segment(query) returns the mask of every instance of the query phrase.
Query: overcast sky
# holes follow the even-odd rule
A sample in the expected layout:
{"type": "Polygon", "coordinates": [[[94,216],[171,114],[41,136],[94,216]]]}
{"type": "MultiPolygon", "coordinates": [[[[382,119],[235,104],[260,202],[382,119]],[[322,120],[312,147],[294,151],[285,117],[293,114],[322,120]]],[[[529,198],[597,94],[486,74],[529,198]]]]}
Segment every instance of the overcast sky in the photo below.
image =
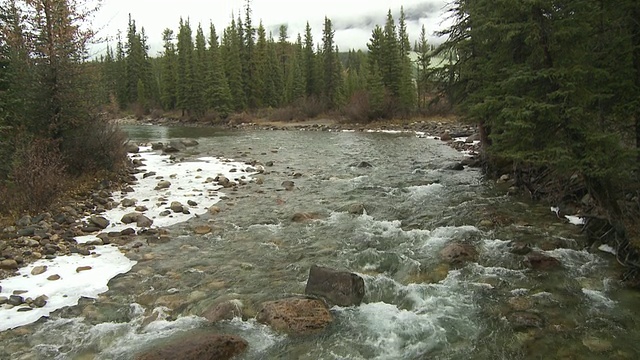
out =
{"type": "MultiPolygon", "coordinates": [[[[268,32],[272,30],[274,38],[278,36],[278,29],[281,24],[288,24],[290,41],[295,41],[298,33],[303,33],[307,20],[311,25],[315,42],[320,43],[323,23],[325,15],[332,20],[335,31],[335,40],[341,51],[345,51],[351,48],[364,49],[373,29],[376,24],[384,25],[387,12],[390,8],[397,22],[399,10],[403,5],[406,14],[411,44],[418,38],[421,26],[425,25],[431,43],[439,42],[432,32],[442,29],[446,24],[442,22],[447,0],[319,0],[315,1],[293,0],[252,0],[252,19],[255,27],[262,21],[268,32]]],[[[198,23],[202,23],[206,35],[209,22],[214,22],[219,35],[230,22],[233,11],[236,18],[240,12],[244,20],[244,0],[181,0],[177,1],[161,0],[105,0],[93,23],[94,28],[99,30],[99,36],[105,38],[112,37],[112,45],[119,29],[126,35],[127,21],[130,12],[139,29],[144,26],[151,49],[150,55],[155,56],[162,48],[161,34],[164,28],[172,28],[176,33],[180,17],[189,18],[195,32],[198,23]]],[[[96,47],[95,51],[106,48],[104,44],[96,47]]]]}

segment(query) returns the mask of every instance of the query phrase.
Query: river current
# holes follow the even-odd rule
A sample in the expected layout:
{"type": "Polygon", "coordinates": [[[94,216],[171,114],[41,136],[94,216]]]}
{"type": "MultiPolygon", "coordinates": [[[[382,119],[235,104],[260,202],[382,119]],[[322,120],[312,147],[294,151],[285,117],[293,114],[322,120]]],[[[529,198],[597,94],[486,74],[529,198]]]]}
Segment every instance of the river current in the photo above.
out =
{"type": "Polygon", "coordinates": [[[82,299],[79,305],[57,311],[48,320],[0,333],[0,358],[17,359],[130,359],[139,352],[187,331],[205,331],[241,335],[250,345],[241,359],[633,359],[640,355],[640,318],[636,311],[640,296],[617,283],[620,268],[612,255],[594,249],[585,251],[580,228],[550,212],[548,204],[534,204],[506,195],[476,169],[446,170],[464,156],[440,141],[415,137],[414,133],[317,132],[311,131],[221,131],[213,129],[146,126],[124,127],[134,142],[145,143],[175,139],[196,139],[200,144],[177,157],[215,156],[270,165],[251,182],[235,191],[226,191],[218,214],[201,216],[169,228],[171,242],[145,245],[137,249],[139,262],[132,270],[109,281],[109,290],[97,299],[82,299]],[[318,334],[299,336],[280,335],[250,317],[210,324],[198,314],[224,299],[242,303],[245,314],[255,314],[261,303],[303,293],[310,266],[315,264],[355,272],[364,277],[366,293],[362,306],[330,309],[336,321],[318,334]],[[524,256],[510,253],[511,242],[527,243],[536,251],[560,260],[561,268],[549,271],[533,270],[524,265],[524,256]],[[477,258],[460,266],[447,265],[439,252],[454,241],[472,244],[478,252],[477,258]],[[193,227],[207,223],[214,231],[204,236],[194,234],[193,227]],[[291,220],[295,213],[311,214],[312,221],[298,222],[291,220]],[[530,314],[536,326],[523,326],[519,314],[530,314]],[[364,214],[349,213],[350,207],[364,205],[364,214]],[[286,192],[281,182],[294,181],[294,189],[286,192]]]}

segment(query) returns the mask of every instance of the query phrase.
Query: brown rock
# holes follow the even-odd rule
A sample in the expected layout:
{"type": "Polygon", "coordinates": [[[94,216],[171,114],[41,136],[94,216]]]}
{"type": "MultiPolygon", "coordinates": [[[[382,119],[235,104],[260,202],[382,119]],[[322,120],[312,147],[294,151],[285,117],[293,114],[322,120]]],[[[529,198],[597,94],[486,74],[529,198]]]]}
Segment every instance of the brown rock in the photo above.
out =
{"type": "Polygon", "coordinates": [[[55,274],[53,275],[52,275],[48,277],[47,276],[47,280],[51,281],[55,281],[60,279],[61,278],[60,275],[56,274],[55,274]]]}
{"type": "Polygon", "coordinates": [[[297,213],[292,216],[291,221],[300,223],[321,218],[322,217],[318,214],[314,213],[297,213]]]}
{"type": "Polygon", "coordinates": [[[340,271],[325,267],[313,265],[310,269],[309,276],[305,290],[305,294],[322,297],[330,303],[340,306],[347,306],[358,305],[361,303],[365,293],[364,281],[359,275],[344,271],[340,271]]]}
{"type": "Polygon", "coordinates": [[[32,269],[31,274],[34,275],[38,275],[43,273],[47,271],[47,266],[45,265],[41,266],[37,266],[32,269]]]}
{"type": "Polygon", "coordinates": [[[538,270],[551,270],[559,268],[562,266],[559,260],[555,258],[539,253],[530,253],[525,260],[525,265],[533,269],[538,270]]]}
{"type": "Polygon", "coordinates": [[[242,306],[241,302],[237,301],[226,301],[216,305],[212,308],[205,311],[201,316],[205,318],[211,322],[216,322],[224,320],[231,320],[236,317],[242,317],[242,306]]]}
{"type": "Polygon", "coordinates": [[[166,360],[170,359],[191,360],[223,360],[230,359],[244,352],[247,347],[247,342],[238,336],[228,335],[205,334],[188,335],[179,337],[165,345],[155,348],[137,356],[135,360],[166,360]]]}
{"type": "Polygon", "coordinates": [[[18,264],[16,260],[12,259],[7,259],[0,261],[0,268],[9,270],[18,269],[18,264]]]}
{"type": "Polygon", "coordinates": [[[459,265],[466,262],[470,261],[474,261],[477,257],[477,252],[473,246],[469,244],[453,243],[444,247],[440,252],[440,254],[444,260],[446,262],[453,265],[459,265]]]}
{"type": "Polygon", "coordinates": [[[508,319],[509,322],[514,329],[514,330],[519,331],[525,330],[531,328],[539,328],[544,326],[544,320],[539,316],[533,313],[529,312],[520,311],[509,314],[508,319]]]}
{"type": "Polygon", "coordinates": [[[324,302],[320,300],[301,298],[290,298],[281,300],[262,303],[262,308],[256,318],[258,322],[267,324],[277,331],[300,334],[321,330],[333,321],[333,319],[324,302]]]}
{"type": "Polygon", "coordinates": [[[198,235],[204,235],[209,233],[213,230],[212,229],[210,226],[206,225],[201,225],[203,226],[197,226],[194,228],[194,232],[198,235]]]}
{"type": "Polygon", "coordinates": [[[83,271],[91,270],[93,268],[90,266],[79,266],[81,267],[77,267],[76,272],[79,273],[83,271]]]}
{"type": "Polygon", "coordinates": [[[292,181],[288,180],[281,182],[281,187],[282,185],[284,189],[288,191],[292,191],[295,187],[295,183],[292,181]]]}

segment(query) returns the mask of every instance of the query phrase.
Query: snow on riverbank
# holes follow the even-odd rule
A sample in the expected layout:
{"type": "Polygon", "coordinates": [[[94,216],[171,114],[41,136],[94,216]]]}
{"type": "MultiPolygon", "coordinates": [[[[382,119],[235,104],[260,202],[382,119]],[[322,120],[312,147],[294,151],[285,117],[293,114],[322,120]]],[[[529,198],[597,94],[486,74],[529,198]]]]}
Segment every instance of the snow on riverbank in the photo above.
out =
{"type": "MultiPolygon", "coordinates": [[[[128,259],[116,246],[109,245],[96,247],[91,256],[78,255],[60,256],[50,260],[43,259],[21,269],[16,276],[0,281],[0,332],[32,323],[63,307],[76,305],[81,297],[95,298],[108,290],[108,282],[117,275],[130,271],[136,262],[128,259]]],[[[131,186],[134,191],[124,194],[113,194],[114,200],[119,203],[126,198],[135,200],[135,207],[119,206],[102,214],[110,223],[105,232],[121,231],[127,228],[139,230],[135,224],[124,224],[121,220],[124,215],[133,212],[136,206],[144,206],[148,209],[140,212],[153,221],[152,227],[164,227],[186,221],[196,214],[205,213],[209,207],[221,200],[224,195],[219,191],[222,187],[211,180],[220,174],[230,179],[248,177],[255,171],[244,164],[210,157],[200,158],[194,161],[176,162],[171,161],[169,156],[152,151],[150,147],[142,147],[139,155],[133,155],[144,163],[143,172],[136,175],[138,183],[131,186]],[[168,210],[172,202],[180,202],[187,211],[177,212],[168,210]],[[171,183],[168,187],[160,189],[157,184],[161,181],[167,181],[171,183]],[[144,178],[144,173],[152,171],[156,174],[144,178]]],[[[98,239],[94,234],[75,238],[79,244],[98,239]]]]}

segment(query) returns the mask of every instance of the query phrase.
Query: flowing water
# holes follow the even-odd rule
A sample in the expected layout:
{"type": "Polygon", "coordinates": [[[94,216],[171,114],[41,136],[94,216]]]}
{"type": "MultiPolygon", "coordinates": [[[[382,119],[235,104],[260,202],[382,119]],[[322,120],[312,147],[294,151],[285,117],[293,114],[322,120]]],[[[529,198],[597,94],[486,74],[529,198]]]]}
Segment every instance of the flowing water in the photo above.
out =
{"type": "Polygon", "coordinates": [[[615,280],[620,270],[611,254],[584,251],[579,228],[555,217],[548,206],[526,203],[511,197],[484,180],[478,170],[442,170],[463,156],[440,142],[403,134],[284,131],[245,131],[223,132],[211,129],[140,126],[127,128],[133,141],[146,142],[195,137],[201,144],[189,155],[226,157],[241,161],[273,162],[262,177],[264,184],[248,183],[218,204],[224,211],[216,215],[205,215],[170,228],[171,242],[141,246],[135,256],[149,255],[130,271],[111,280],[108,292],[95,299],[82,299],[79,305],[55,312],[51,319],[0,334],[0,357],[15,359],[129,359],[138,352],[185,332],[198,331],[238,334],[250,344],[242,359],[632,359],[640,354],[637,293],[624,289],[615,280]],[[245,314],[255,314],[262,302],[303,293],[309,269],[313,263],[359,273],[365,279],[366,295],[362,306],[330,309],[336,320],[322,332],[301,337],[278,334],[250,317],[212,324],[197,315],[222,300],[241,301],[245,314]],[[560,270],[534,271],[523,265],[524,257],[510,253],[510,241],[522,241],[563,263],[560,270]],[[450,242],[472,243],[478,251],[478,259],[455,268],[444,263],[439,252],[450,242]],[[193,235],[192,227],[208,223],[215,231],[205,236],[193,235]],[[519,326],[517,315],[524,313],[533,317],[536,327],[519,326]],[[302,223],[291,221],[295,213],[313,213],[314,220],[302,223]],[[363,204],[366,210],[361,216],[347,211],[353,204],[363,204]],[[280,184],[287,179],[295,182],[295,190],[286,192],[280,184]],[[366,160],[372,167],[356,166],[366,160]]]}

